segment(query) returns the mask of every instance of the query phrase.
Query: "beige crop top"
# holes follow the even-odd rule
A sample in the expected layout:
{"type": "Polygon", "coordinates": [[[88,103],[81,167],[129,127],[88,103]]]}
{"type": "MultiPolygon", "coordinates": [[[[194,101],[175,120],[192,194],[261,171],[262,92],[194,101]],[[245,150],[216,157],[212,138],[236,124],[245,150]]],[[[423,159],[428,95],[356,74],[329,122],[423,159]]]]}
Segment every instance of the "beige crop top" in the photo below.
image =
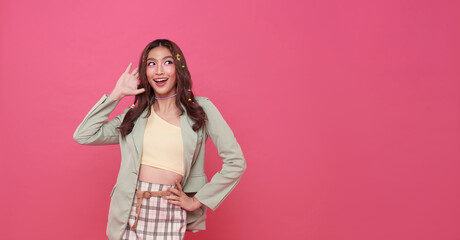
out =
{"type": "Polygon", "coordinates": [[[144,133],[141,163],[147,165],[171,171],[184,176],[184,165],[183,146],[181,128],[166,121],[159,117],[152,108],[151,113],[147,120],[147,122],[144,133]]]}

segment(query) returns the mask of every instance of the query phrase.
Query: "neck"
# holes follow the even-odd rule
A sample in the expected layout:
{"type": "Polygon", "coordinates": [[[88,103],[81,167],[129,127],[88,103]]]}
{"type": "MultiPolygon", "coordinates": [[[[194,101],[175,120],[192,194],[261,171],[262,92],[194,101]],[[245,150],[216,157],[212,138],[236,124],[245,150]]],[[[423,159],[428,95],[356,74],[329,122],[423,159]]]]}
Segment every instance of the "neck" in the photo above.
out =
{"type": "Polygon", "coordinates": [[[166,113],[171,112],[175,112],[178,110],[175,102],[176,100],[176,96],[173,97],[165,99],[158,99],[154,102],[153,106],[156,112],[166,113]]]}

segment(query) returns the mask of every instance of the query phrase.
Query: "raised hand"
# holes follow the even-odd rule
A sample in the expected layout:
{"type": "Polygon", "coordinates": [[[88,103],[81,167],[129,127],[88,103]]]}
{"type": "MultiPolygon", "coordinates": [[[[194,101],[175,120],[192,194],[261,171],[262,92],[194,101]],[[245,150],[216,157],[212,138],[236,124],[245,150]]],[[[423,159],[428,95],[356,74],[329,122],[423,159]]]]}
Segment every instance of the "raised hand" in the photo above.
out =
{"type": "Polygon", "coordinates": [[[113,99],[119,100],[124,97],[127,96],[131,96],[139,94],[145,92],[145,88],[137,89],[139,72],[138,74],[138,68],[135,68],[130,74],[132,63],[130,63],[125,71],[120,77],[117,82],[115,87],[109,97],[113,99]]]}

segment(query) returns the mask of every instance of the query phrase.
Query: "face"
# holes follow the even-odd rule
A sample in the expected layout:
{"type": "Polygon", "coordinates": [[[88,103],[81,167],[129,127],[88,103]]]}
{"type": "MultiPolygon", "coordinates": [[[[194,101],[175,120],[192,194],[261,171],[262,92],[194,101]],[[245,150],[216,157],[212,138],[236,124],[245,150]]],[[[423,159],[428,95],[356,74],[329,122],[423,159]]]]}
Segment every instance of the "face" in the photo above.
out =
{"type": "Polygon", "coordinates": [[[154,90],[156,97],[165,97],[170,96],[176,93],[176,72],[174,60],[170,51],[168,48],[161,46],[151,49],[147,57],[146,74],[149,83],[154,90]]]}

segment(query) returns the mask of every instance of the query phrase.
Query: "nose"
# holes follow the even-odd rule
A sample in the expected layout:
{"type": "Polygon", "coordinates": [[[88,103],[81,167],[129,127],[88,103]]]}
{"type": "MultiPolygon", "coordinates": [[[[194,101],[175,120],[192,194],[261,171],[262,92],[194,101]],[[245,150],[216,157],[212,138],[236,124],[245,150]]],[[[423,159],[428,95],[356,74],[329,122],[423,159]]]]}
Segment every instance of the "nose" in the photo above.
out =
{"type": "Polygon", "coordinates": [[[156,71],[156,75],[162,75],[164,72],[163,66],[160,64],[158,65],[157,66],[156,71]]]}

